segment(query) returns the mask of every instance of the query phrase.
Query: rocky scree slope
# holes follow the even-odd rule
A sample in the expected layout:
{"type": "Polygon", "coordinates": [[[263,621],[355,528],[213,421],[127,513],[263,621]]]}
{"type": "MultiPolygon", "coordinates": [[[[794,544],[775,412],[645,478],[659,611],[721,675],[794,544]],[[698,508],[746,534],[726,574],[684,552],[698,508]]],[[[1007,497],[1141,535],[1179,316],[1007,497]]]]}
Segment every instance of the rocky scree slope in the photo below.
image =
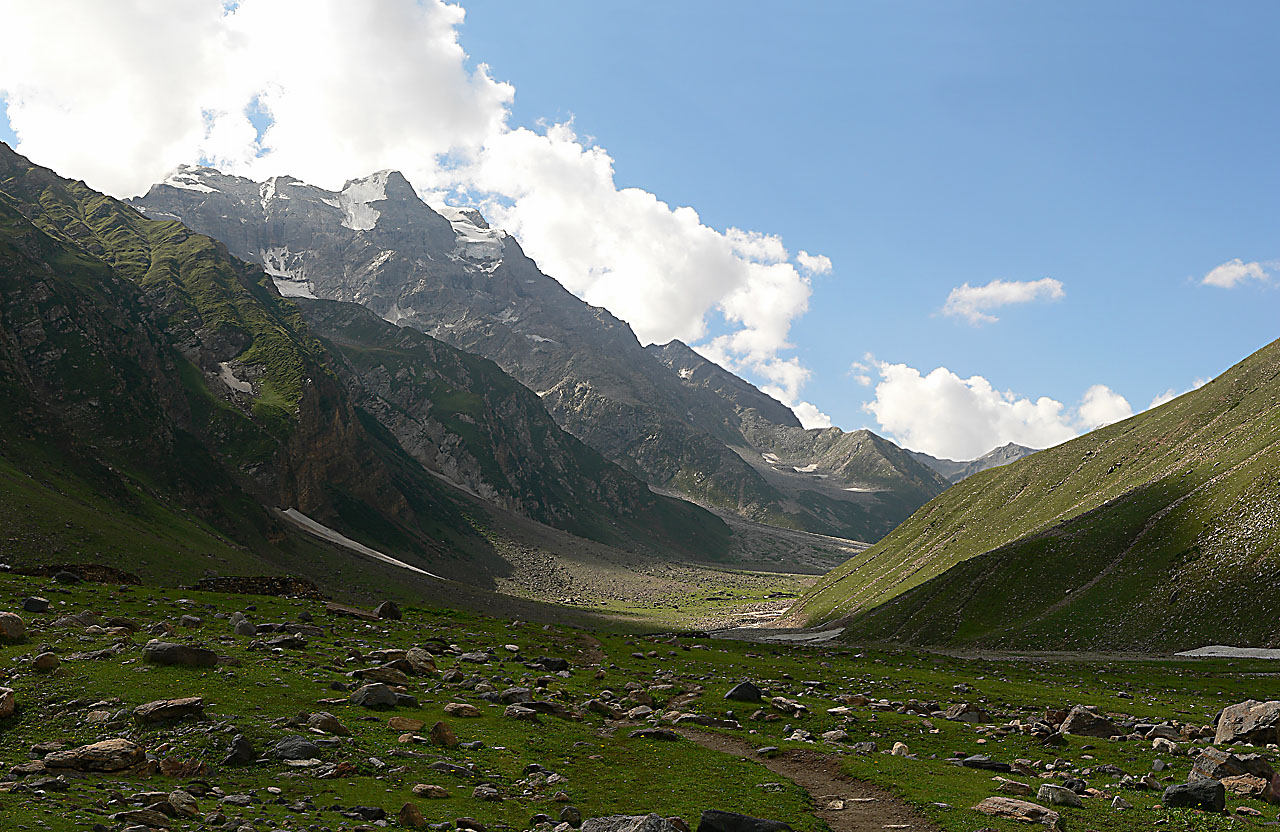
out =
{"type": "MultiPolygon", "coordinates": [[[[294,508],[363,542],[446,575],[479,582],[505,566],[477,526],[484,511],[422,465],[347,391],[350,364],[325,347],[261,268],[237,260],[220,244],[175,222],[152,220],[78,182],[69,182],[0,145],[0,256],[4,260],[0,378],[9,406],[0,415],[0,499],[15,510],[6,518],[5,555],[16,560],[51,557],[56,551],[119,563],[129,569],[189,579],[207,567],[236,571],[300,570],[323,583],[349,570],[353,558],[298,534],[262,506],[294,508]],[[134,545],[146,540],[145,558],[134,545]]],[[[559,484],[601,483],[595,503],[579,494],[596,511],[611,484],[626,502],[624,523],[607,529],[589,516],[581,527],[669,549],[673,535],[703,558],[728,536],[722,522],[698,508],[648,495],[646,486],[594,456],[578,453],[564,457],[559,484]]],[[[545,420],[513,427],[514,439],[527,427],[556,449],[573,441],[545,420]]],[[[516,384],[491,367],[474,374],[509,398],[516,384]]],[[[497,451],[483,447],[494,434],[473,430],[470,459],[490,459],[497,451]]],[[[496,489],[527,496],[534,483],[503,480],[495,467],[496,489]]],[[[472,428],[458,411],[460,430],[472,428]]]]}
{"type": "Polygon", "coordinates": [[[820,580],[791,613],[811,623],[842,621],[856,637],[935,645],[1040,649],[1184,649],[1213,643],[1274,646],[1280,641],[1277,595],[1280,584],[1280,341],[1258,351],[1208,384],[1162,406],[1008,465],[967,478],[928,504],[884,540],[820,580]]]}
{"type": "MultiPolygon", "coordinates": [[[[875,539],[904,516],[900,504],[918,499],[905,496],[886,511],[881,498],[842,497],[791,478],[772,477],[734,449],[751,447],[735,418],[725,418],[737,405],[716,396],[698,395],[642,347],[628,326],[604,310],[584,303],[538,269],[510,236],[489,227],[477,211],[426,206],[401,174],[388,170],[347,184],[341,191],[326,191],[285,176],[259,183],[204,168],[183,168],[131,203],[153,218],[174,218],[225,243],[235,255],[264,265],[284,294],[357,302],[394,324],[408,325],[459,348],[489,358],[536,393],[559,424],[579,439],[656,487],[680,493],[700,503],[774,525],[855,539],[875,539]]],[[[798,429],[793,413],[738,380],[738,394],[752,399],[764,419],[798,429]]]]}

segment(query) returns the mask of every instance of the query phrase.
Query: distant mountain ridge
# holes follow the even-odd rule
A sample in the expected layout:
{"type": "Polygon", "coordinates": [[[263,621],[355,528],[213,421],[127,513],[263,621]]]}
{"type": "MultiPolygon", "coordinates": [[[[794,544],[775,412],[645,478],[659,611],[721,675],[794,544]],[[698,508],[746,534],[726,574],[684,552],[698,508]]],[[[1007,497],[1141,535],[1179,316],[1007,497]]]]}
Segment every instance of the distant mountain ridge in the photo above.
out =
{"type": "MultiPolygon", "coordinates": [[[[628,326],[605,310],[584,303],[538,269],[510,236],[489,227],[474,210],[427,207],[400,173],[385,171],[346,184],[340,191],[326,191],[284,176],[259,183],[204,168],[185,168],[130,203],[152,217],[176,219],[223,242],[238,256],[263,264],[285,295],[357,302],[391,323],[412,327],[463,350],[489,358],[533,391],[562,428],[652,485],[759,522],[859,540],[876,540],[947,484],[931,471],[903,454],[887,465],[845,466],[841,472],[785,471],[764,461],[763,453],[773,454],[773,430],[801,430],[790,410],[744,381],[708,363],[682,345],[643,349],[628,326]],[[847,478],[840,489],[823,480],[834,475],[847,478]],[[874,480],[855,479],[862,472],[879,472],[874,480]],[[660,357],[681,365],[674,373],[660,357]]],[[[808,469],[816,460],[789,457],[790,468],[808,469]]]]}
{"type": "Polygon", "coordinates": [[[947,459],[940,459],[921,452],[908,451],[913,457],[939,473],[950,483],[954,484],[988,469],[1009,464],[1036,452],[1037,450],[1011,442],[996,448],[973,460],[967,461],[955,461],[947,459]]]}

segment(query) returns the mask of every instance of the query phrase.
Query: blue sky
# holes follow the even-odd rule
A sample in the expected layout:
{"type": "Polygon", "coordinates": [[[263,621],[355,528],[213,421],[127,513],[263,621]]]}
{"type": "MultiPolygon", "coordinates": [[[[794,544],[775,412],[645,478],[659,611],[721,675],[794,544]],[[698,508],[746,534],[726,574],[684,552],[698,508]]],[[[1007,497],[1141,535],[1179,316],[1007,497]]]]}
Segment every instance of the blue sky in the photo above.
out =
{"type": "MultiPolygon", "coordinates": [[[[1215,375],[1277,336],[1274,280],[1245,280],[1230,290],[1201,284],[1208,271],[1237,257],[1270,274],[1279,255],[1280,171],[1276,158],[1279,5],[1271,3],[884,3],[628,2],[465,0],[466,20],[458,31],[472,69],[486,63],[493,79],[513,85],[510,128],[572,121],[579,140],[608,149],[618,186],[643,188],[672,206],[692,206],[712,229],[742,228],[779,235],[789,250],[825,254],[835,264],[831,273],[814,275],[809,311],[790,324],[791,351],[812,373],[801,395],[843,428],[868,427],[941,454],[1033,435],[996,419],[967,444],[948,426],[912,422],[925,397],[957,392],[956,384],[879,391],[894,407],[868,413],[879,392],[855,377],[884,381],[876,370],[849,370],[866,356],[926,373],[942,366],[960,379],[980,376],[1019,399],[1052,398],[1071,411],[1090,387],[1103,384],[1141,411],[1157,395],[1215,375]],[[956,286],[1058,280],[1065,296],[994,309],[999,320],[978,325],[940,312],[956,286]]],[[[971,387],[953,421],[982,420],[986,403],[971,387]]],[[[0,138],[13,142],[7,122],[0,118],[0,138]]],[[[713,322],[711,336],[732,329],[713,322]]],[[[1063,416],[1078,431],[1084,420],[1063,416]]]]}
{"type": "Polygon", "coordinates": [[[472,0],[461,38],[468,52],[518,88],[513,110],[519,123],[574,115],[576,127],[610,150],[621,184],[639,184],[673,204],[692,205],[709,225],[765,229],[780,234],[789,246],[827,254],[836,265],[831,275],[817,278],[810,310],[791,336],[814,375],[805,395],[845,428],[875,423],[861,408],[872,392],[849,381],[847,367],[865,353],[927,370],[944,365],[963,377],[982,374],[999,389],[1075,402],[1090,384],[1105,383],[1141,408],[1159,393],[1217,373],[1277,336],[1275,290],[1261,285],[1224,290],[1197,284],[1210,269],[1232,258],[1263,261],[1279,257],[1280,173],[1276,152],[1279,5],[1269,4],[1133,3],[824,3],[789,6],[731,3],[517,4],[472,0]],[[999,322],[978,327],[937,314],[953,286],[1045,277],[1063,281],[1065,299],[1004,309],[999,322]]]}

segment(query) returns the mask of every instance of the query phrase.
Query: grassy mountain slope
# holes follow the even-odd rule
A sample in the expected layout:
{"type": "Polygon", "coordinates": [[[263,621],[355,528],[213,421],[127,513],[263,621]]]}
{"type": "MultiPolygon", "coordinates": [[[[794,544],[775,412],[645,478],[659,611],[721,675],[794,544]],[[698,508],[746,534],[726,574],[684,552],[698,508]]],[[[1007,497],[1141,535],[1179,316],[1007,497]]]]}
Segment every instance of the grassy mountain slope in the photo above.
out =
{"type": "MultiPolygon", "coordinates": [[[[246,546],[269,558],[291,557],[290,535],[262,506],[292,506],[380,547],[465,572],[464,562],[484,556],[490,548],[447,488],[362,424],[327,364],[327,356],[292,304],[282,299],[263,272],[228,256],[224,247],[173,222],[150,221],[118,202],[33,164],[0,146],[0,256],[4,259],[0,381],[14,406],[5,410],[4,458],[17,479],[11,479],[10,499],[46,506],[22,473],[56,491],[94,494],[125,515],[133,508],[153,512],[135,525],[181,521],[189,511],[233,548],[246,546]]],[[[6,521],[15,525],[31,521],[34,508],[6,521]]],[[[88,500],[88,516],[103,519],[101,505],[88,500]]],[[[43,553],[25,548],[18,556],[40,558],[43,553]]]]}
{"type": "Polygon", "coordinates": [[[1254,354],[1205,386],[1160,407],[1009,465],[971,476],[925,506],[887,538],[825,577],[792,612],[812,623],[844,620],[857,637],[931,644],[1036,648],[1182,648],[1210,642],[1272,644],[1280,640],[1276,590],[1280,588],[1280,341],[1254,354]]]}

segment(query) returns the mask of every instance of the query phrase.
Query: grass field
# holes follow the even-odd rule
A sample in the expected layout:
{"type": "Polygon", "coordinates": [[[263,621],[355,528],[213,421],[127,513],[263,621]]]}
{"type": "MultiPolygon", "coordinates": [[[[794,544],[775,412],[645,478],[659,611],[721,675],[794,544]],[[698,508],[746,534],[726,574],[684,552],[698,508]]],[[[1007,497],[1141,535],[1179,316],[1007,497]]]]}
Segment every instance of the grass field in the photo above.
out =
{"type": "MultiPolygon", "coordinates": [[[[1147,720],[1207,724],[1224,705],[1274,692],[1276,665],[1260,661],[987,660],[838,648],[787,648],[676,636],[649,636],[514,622],[439,609],[406,609],[404,621],[367,621],[327,615],[319,602],[141,587],[125,589],[5,575],[0,578],[0,608],[18,611],[29,594],[49,598],[52,612],[26,615],[29,640],[0,647],[4,684],[16,690],[20,711],[0,724],[0,760],[5,770],[30,759],[33,744],[57,740],[73,746],[112,737],[130,737],[159,758],[204,762],[210,770],[193,778],[228,795],[248,795],[245,806],[219,802],[218,793],[198,798],[201,819],[214,812],[264,827],[351,829],[365,821],[347,817],[356,806],[384,808],[391,818],[411,800],[431,823],[472,817],[489,828],[528,828],[535,813],[559,817],[558,790],[585,816],[654,812],[695,822],[703,809],[718,808],[789,821],[798,831],[822,832],[812,797],[752,759],[740,759],[688,742],[631,738],[630,731],[658,723],[673,698],[678,711],[741,720],[741,729],[723,731],[758,747],[804,748],[835,759],[847,774],[884,786],[947,832],[1026,828],[985,818],[969,808],[994,790],[991,774],[946,763],[954,753],[985,753],[1002,761],[1027,760],[1050,782],[1059,782],[1042,764],[1056,760],[1098,789],[1124,795],[1136,808],[1119,813],[1105,797],[1086,797],[1084,810],[1064,809],[1069,829],[1239,829],[1257,820],[1152,809],[1159,793],[1115,790],[1116,776],[1094,772],[1107,764],[1134,775],[1146,774],[1157,756],[1148,743],[1069,738],[1067,747],[1051,749],[998,725],[1080,702],[1147,720]],[[440,671],[462,670],[456,682],[437,674],[409,677],[419,707],[374,711],[342,703],[353,670],[375,665],[369,652],[421,644],[434,650],[440,671]],[[320,779],[316,768],[266,760],[242,768],[221,765],[231,735],[242,732],[262,753],[288,733],[328,742],[321,763],[349,762],[350,776],[320,779]],[[200,641],[239,663],[208,669],[157,667],[141,660],[148,628],[161,620],[176,625],[184,614],[202,618],[199,627],[179,627],[173,641],[200,641]],[[844,717],[826,713],[849,693],[893,702],[976,703],[998,715],[996,726],[980,726],[900,713],[895,706],[855,707],[844,717]],[[256,623],[296,621],[307,612],[324,631],[300,649],[269,649],[256,637],[235,636],[226,616],[239,610],[256,623]],[[577,719],[542,716],[536,725],[507,717],[481,694],[520,685],[536,688],[540,676],[545,685],[536,698],[583,712],[577,719]],[[755,706],[723,700],[728,687],[744,678],[809,708],[810,716],[750,719],[755,706]],[[203,695],[207,718],[154,728],[136,725],[129,710],[149,700],[203,695]],[[481,741],[484,747],[469,750],[400,741],[386,720],[398,715],[433,723],[444,718],[462,742],[481,741]],[[59,616],[84,610],[131,619],[140,629],[127,637],[53,623],[59,616]],[[615,720],[581,708],[608,689],[627,709],[652,696],[656,714],[645,720],[615,720]],[[291,717],[322,710],[335,714],[351,735],[332,737],[287,724],[291,717]],[[50,675],[31,670],[30,659],[46,649],[61,656],[62,666],[50,675]],[[525,664],[544,656],[566,658],[571,670],[558,676],[525,664]],[[850,738],[837,742],[792,740],[796,729],[819,735],[840,727],[850,738]],[[451,797],[427,801],[411,794],[417,783],[444,785],[451,797]],[[448,702],[474,703],[483,715],[473,719],[444,716],[448,702]],[[482,802],[471,795],[478,783],[493,783],[503,799],[482,802]],[[474,770],[460,778],[428,767],[441,759],[474,770]],[[106,658],[74,660],[71,655],[118,645],[119,653],[106,658]],[[523,772],[533,762],[561,776],[551,784],[523,772]],[[484,665],[462,661],[460,652],[490,651],[484,665]],[[899,741],[909,745],[911,758],[882,754],[899,741]],[[852,742],[877,742],[878,753],[855,754],[852,742]]],[[[154,775],[92,773],[32,790],[18,779],[0,805],[0,829],[80,830],[146,802],[142,793],[171,791],[191,780],[154,775]]],[[[1185,780],[1192,758],[1179,754],[1157,778],[1185,780]]],[[[1257,801],[1232,800],[1228,806],[1248,805],[1273,820],[1277,810],[1257,801]]],[[[172,823],[197,829],[200,819],[172,823]]]]}

